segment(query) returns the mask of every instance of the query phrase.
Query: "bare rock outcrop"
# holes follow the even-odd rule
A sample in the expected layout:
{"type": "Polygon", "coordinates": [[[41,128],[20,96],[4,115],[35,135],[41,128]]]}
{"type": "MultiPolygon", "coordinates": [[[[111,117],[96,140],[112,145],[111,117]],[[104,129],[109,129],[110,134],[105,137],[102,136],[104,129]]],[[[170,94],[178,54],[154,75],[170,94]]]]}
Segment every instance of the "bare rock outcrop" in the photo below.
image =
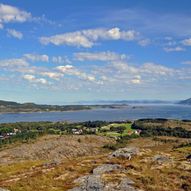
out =
{"type": "Polygon", "coordinates": [[[93,174],[95,175],[99,175],[110,172],[117,170],[123,169],[122,168],[122,166],[117,164],[106,164],[99,166],[93,170],[93,174]]]}
{"type": "Polygon", "coordinates": [[[139,149],[135,147],[124,147],[126,148],[122,148],[115,151],[110,155],[111,158],[116,157],[116,158],[120,158],[129,159],[129,160],[134,156],[139,154],[139,149]]]}
{"type": "Polygon", "coordinates": [[[106,164],[99,166],[92,171],[94,172],[90,175],[84,176],[77,179],[74,183],[78,184],[79,186],[69,190],[72,191],[139,191],[133,186],[134,182],[132,180],[126,177],[127,178],[122,178],[120,181],[116,182],[106,182],[104,181],[102,176],[105,174],[111,174],[111,177],[114,171],[119,171],[119,172],[124,170],[121,165],[113,164],[106,164]]]}
{"type": "Polygon", "coordinates": [[[171,158],[169,156],[163,155],[155,155],[153,158],[153,160],[155,163],[162,164],[171,162],[171,158]]]}

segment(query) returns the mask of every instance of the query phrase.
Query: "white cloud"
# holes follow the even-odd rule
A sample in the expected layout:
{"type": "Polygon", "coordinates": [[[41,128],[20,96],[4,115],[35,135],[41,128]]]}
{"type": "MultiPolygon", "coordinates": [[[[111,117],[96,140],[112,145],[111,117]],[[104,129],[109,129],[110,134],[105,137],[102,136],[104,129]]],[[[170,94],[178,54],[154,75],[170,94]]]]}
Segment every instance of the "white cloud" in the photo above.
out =
{"type": "Polygon", "coordinates": [[[17,31],[13,29],[7,29],[7,31],[8,35],[18,39],[22,39],[23,38],[23,34],[19,31],[17,31]]]}
{"type": "Polygon", "coordinates": [[[149,73],[153,75],[158,75],[165,76],[172,75],[175,71],[174,69],[166,67],[166,66],[161,65],[153,63],[146,63],[140,68],[141,70],[141,72],[145,73],[149,73]]]}
{"type": "Polygon", "coordinates": [[[131,80],[132,84],[140,84],[141,82],[141,80],[139,79],[133,79],[131,80]]]}
{"type": "Polygon", "coordinates": [[[28,60],[34,62],[39,62],[37,61],[45,62],[49,62],[49,56],[45,54],[41,55],[37,54],[24,54],[24,57],[28,60]]]}
{"type": "Polygon", "coordinates": [[[151,40],[149,39],[141,39],[143,40],[139,40],[138,43],[139,45],[145,47],[143,46],[148,46],[151,42],[151,40]]]}
{"type": "Polygon", "coordinates": [[[10,59],[0,60],[0,70],[3,70],[11,72],[28,73],[34,74],[37,73],[44,72],[50,69],[46,68],[47,67],[38,67],[31,65],[31,63],[23,57],[21,58],[14,58],[10,59]]]}
{"type": "Polygon", "coordinates": [[[166,47],[163,49],[167,52],[178,52],[185,51],[185,49],[179,46],[175,47],[166,47]]]}
{"type": "Polygon", "coordinates": [[[112,38],[112,39],[116,39],[116,40],[120,39],[121,35],[120,30],[119,28],[112,28],[114,29],[110,29],[108,32],[108,36],[112,38]]]}
{"type": "Polygon", "coordinates": [[[4,28],[3,24],[0,23],[0,29],[3,29],[4,28]]]}
{"type": "Polygon", "coordinates": [[[56,69],[63,73],[64,74],[65,74],[78,77],[78,78],[88,81],[95,82],[96,80],[95,76],[87,74],[84,72],[83,72],[71,65],[66,65],[64,66],[60,66],[56,67],[56,69]]]}
{"type": "Polygon", "coordinates": [[[4,4],[0,4],[0,23],[2,27],[4,23],[15,22],[24,22],[30,19],[31,18],[31,14],[25,11],[21,10],[16,7],[4,4]]]}
{"type": "MultiPolygon", "coordinates": [[[[62,65],[56,66],[52,65],[38,66],[34,66],[32,62],[40,59],[32,59],[27,59],[24,54],[23,57],[15,59],[0,60],[0,71],[6,71],[11,76],[18,76],[18,80],[21,80],[20,76],[24,79],[29,82],[33,85],[37,87],[41,87],[41,85],[48,85],[48,87],[57,88],[57,89],[64,88],[68,88],[72,87],[72,89],[77,87],[79,89],[90,88],[98,90],[107,89],[108,93],[111,89],[122,90],[119,88],[135,88],[135,86],[143,87],[147,87],[165,83],[173,83],[173,80],[190,80],[191,71],[190,67],[181,68],[177,68],[169,67],[159,64],[153,63],[146,63],[139,65],[133,64],[126,61],[125,56],[112,52],[96,52],[92,53],[88,52],[79,52],[81,53],[74,54],[76,59],[78,59],[82,61],[87,60],[89,61],[94,60],[100,60],[107,63],[96,65],[89,65],[88,68],[81,65],[76,66],[69,64],[62,65]]],[[[51,62],[53,57],[48,57],[51,62]]]]}
{"type": "Polygon", "coordinates": [[[66,65],[62,66],[59,66],[55,68],[57,69],[63,73],[67,73],[67,72],[72,70],[74,67],[71,65],[66,65]]]}
{"type": "Polygon", "coordinates": [[[58,35],[53,36],[49,37],[42,37],[40,38],[40,42],[45,45],[46,45],[50,43],[51,43],[58,46],[59,45],[63,45],[76,46],[80,47],[80,46],[84,47],[89,48],[93,46],[93,42],[92,42],[89,40],[79,32],[75,32],[73,33],[69,33],[58,35]]]}
{"type": "Polygon", "coordinates": [[[54,72],[43,72],[39,73],[43,76],[46,76],[50,78],[55,80],[59,80],[60,78],[64,76],[63,74],[54,72]]]}
{"type": "Polygon", "coordinates": [[[173,78],[178,76],[184,72],[180,71],[178,75],[178,71],[172,68],[167,67],[159,64],[151,63],[146,63],[142,65],[138,65],[130,64],[124,61],[111,61],[113,62],[106,64],[108,65],[100,66],[95,68],[94,73],[96,74],[96,78],[102,82],[106,85],[111,86],[115,86],[127,84],[130,86],[132,84],[139,84],[143,85],[150,84],[167,79],[173,78]]]}
{"type": "Polygon", "coordinates": [[[191,65],[191,61],[189,60],[190,61],[186,61],[182,62],[182,64],[191,65]]]}
{"type": "Polygon", "coordinates": [[[29,65],[30,64],[26,61],[20,58],[18,59],[14,58],[12,59],[0,60],[0,66],[3,67],[25,67],[29,65]]]}
{"type": "Polygon", "coordinates": [[[58,64],[71,64],[71,62],[66,56],[62,57],[64,56],[53,56],[52,58],[52,62],[58,64]]]}
{"type": "Polygon", "coordinates": [[[32,75],[27,74],[23,76],[24,79],[32,83],[39,83],[44,85],[49,83],[48,82],[46,79],[42,78],[37,78],[33,75],[32,75]]]}
{"type": "Polygon", "coordinates": [[[95,52],[97,53],[83,52],[77,53],[75,54],[75,58],[80,61],[87,61],[85,60],[90,61],[108,61],[123,60],[127,58],[128,57],[124,54],[120,54],[122,55],[116,53],[107,51],[108,52],[95,52]]]}
{"type": "Polygon", "coordinates": [[[90,48],[95,45],[95,42],[99,40],[118,40],[120,39],[128,41],[135,40],[138,35],[138,33],[137,32],[132,30],[126,31],[120,31],[120,29],[119,28],[105,29],[99,28],[97,29],[92,29],[79,31],[61,34],[48,37],[42,37],[40,38],[40,42],[45,45],[52,44],[59,46],[60,45],[65,45],[81,47],[90,48]]]}
{"type": "Polygon", "coordinates": [[[113,63],[109,66],[112,67],[118,71],[119,73],[123,73],[123,72],[127,73],[134,74],[138,73],[139,69],[138,71],[138,67],[136,67],[132,66],[125,62],[119,61],[114,61],[116,62],[111,62],[113,63]]]}
{"type": "Polygon", "coordinates": [[[183,46],[184,45],[187,46],[191,46],[191,38],[189,38],[182,41],[183,46]]]}
{"type": "Polygon", "coordinates": [[[132,84],[141,84],[141,76],[139,75],[138,75],[134,76],[134,77],[131,81],[132,84]]]}

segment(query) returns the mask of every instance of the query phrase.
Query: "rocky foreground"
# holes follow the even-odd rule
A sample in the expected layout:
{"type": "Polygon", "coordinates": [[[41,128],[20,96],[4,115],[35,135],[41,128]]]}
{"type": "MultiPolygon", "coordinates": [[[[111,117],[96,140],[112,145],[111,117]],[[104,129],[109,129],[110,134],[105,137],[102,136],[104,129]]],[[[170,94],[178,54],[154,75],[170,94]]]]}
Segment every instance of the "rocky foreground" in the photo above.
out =
{"type": "MultiPolygon", "coordinates": [[[[17,155],[12,155],[12,159],[16,161],[14,164],[10,157],[9,163],[0,164],[0,191],[32,191],[36,190],[41,191],[59,191],[63,190],[76,191],[157,191],[191,191],[191,165],[189,155],[191,152],[191,148],[188,143],[189,139],[172,138],[168,137],[149,138],[138,138],[130,140],[125,146],[114,151],[103,149],[104,143],[113,143],[113,140],[95,136],[71,136],[69,140],[73,140],[72,147],[73,153],[78,152],[76,155],[67,155],[66,152],[71,151],[68,144],[68,151],[64,146],[65,143],[63,138],[54,136],[45,138],[34,143],[22,145],[15,148],[8,148],[7,153],[14,149],[22,153],[24,148],[33,148],[36,144],[36,153],[44,151],[44,154],[34,158],[30,155],[31,159],[22,154],[19,159],[17,155]],[[66,149],[60,153],[62,157],[65,150],[65,155],[57,161],[58,155],[54,158],[52,153],[62,148],[66,149]],[[47,152],[45,144],[47,140],[49,140],[50,153],[46,155],[43,155],[47,152]],[[79,152],[82,147],[86,148],[85,152],[79,152]],[[60,140],[58,145],[53,141],[56,139],[60,140]],[[99,139],[96,149],[93,147],[99,139]],[[53,142],[53,147],[50,146],[53,142]],[[51,138],[52,142],[50,143],[51,138]]],[[[6,149],[0,152],[5,154],[6,149]]]]}
{"type": "MultiPolygon", "coordinates": [[[[125,176],[126,170],[122,165],[114,164],[104,164],[100,166],[99,166],[94,169],[93,170],[91,175],[87,175],[79,178],[74,181],[74,183],[79,184],[79,186],[69,190],[72,191],[121,191],[137,191],[139,190],[134,187],[135,182],[125,176]],[[110,182],[108,178],[110,178],[107,176],[111,176],[112,173],[112,177],[114,174],[118,180],[115,182],[110,182]]],[[[109,158],[122,158],[125,160],[129,160],[135,155],[139,154],[139,152],[137,148],[128,147],[128,148],[119,149],[110,155],[109,154],[109,158]]]]}

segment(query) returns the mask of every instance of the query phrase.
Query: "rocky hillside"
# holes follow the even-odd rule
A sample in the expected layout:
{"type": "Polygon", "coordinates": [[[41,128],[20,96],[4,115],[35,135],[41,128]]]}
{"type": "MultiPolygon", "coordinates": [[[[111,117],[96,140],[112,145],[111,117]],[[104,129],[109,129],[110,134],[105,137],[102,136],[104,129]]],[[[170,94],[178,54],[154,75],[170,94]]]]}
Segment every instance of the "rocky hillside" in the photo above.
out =
{"type": "Polygon", "coordinates": [[[5,160],[0,163],[0,188],[12,191],[32,191],[36,190],[41,191],[64,191],[68,190],[73,191],[136,191],[187,191],[191,191],[191,178],[190,176],[191,168],[189,155],[191,151],[189,139],[175,138],[171,137],[137,138],[129,140],[125,146],[114,151],[110,150],[103,150],[103,145],[116,142],[110,139],[94,136],[84,136],[77,135],[68,137],[52,136],[42,138],[36,142],[22,145],[0,151],[1,157],[9,161],[8,165],[5,160]]]}
{"type": "Polygon", "coordinates": [[[71,135],[64,135],[60,136],[56,135],[48,135],[38,139],[37,141],[32,141],[31,143],[25,144],[20,144],[17,146],[13,146],[13,148],[6,149],[2,151],[0,151],[0,164],[4,163],[8,164],[17,162],[25,160],[44,160],[60,162],[62,160],[67,158],[71,158],[75,157],[98,154],[101,152],[101,148],[106,144],[111,144],[115,142],[113,139],[106,137],[97,136],[93,135],[83,135],[79,136],[71,135]]]}

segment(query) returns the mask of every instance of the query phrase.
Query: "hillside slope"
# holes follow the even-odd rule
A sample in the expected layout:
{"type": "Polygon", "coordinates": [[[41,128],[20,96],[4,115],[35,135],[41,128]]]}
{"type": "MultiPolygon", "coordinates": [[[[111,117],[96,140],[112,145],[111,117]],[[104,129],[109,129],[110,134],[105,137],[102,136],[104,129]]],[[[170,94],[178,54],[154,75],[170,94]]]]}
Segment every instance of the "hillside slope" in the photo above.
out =
{"type": "Polygon", "coordinates": [[[179,102],[178,103],[178,104],[191,105],[191,98],[188,99],[184,100],[183,100],[179,102]]]}

